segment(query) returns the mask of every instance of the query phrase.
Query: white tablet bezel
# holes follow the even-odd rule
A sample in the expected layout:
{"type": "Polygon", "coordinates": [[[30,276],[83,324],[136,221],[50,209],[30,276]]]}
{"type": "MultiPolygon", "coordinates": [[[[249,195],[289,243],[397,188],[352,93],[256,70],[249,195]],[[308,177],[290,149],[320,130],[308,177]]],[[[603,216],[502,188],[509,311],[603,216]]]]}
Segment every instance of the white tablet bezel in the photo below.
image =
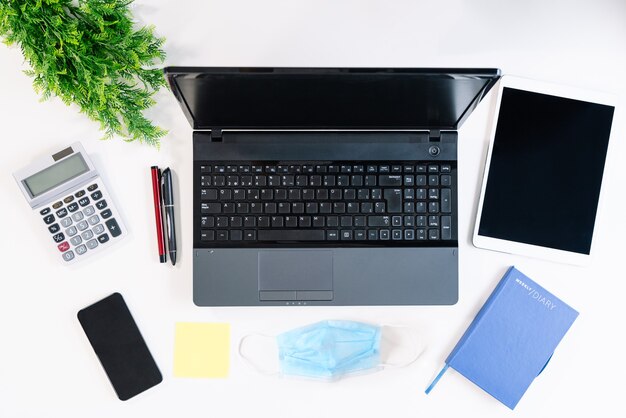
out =
{"type": "Polygon", "coordinates": [[[485,236],[478,233],[482,215],[483,202],[490,166],[503,89],[507,87],[528,91],[611,106],[617,108],[614,98],[605,93],[591,91],[511,76],[503,76],[499,82],[495,113],[489,135],[489,146],[486,159],[472,241],[475,246],[480,248],[532,257],[576,265],[588,265],[593,254],[597,223],[601,210],[605,179],[609,160],[611,144],[611,137],[614,131],[615,119],[615,112],[613,119],[600,191],[589,255],[544,247],[485,236]]]}

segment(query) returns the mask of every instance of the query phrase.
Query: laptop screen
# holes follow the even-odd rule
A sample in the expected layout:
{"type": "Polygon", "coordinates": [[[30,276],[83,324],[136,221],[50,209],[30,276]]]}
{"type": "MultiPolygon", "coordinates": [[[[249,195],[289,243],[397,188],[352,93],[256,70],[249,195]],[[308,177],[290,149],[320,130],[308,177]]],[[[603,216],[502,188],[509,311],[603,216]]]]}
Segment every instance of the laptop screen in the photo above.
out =
{"type": "Polygon", "coordinates": [[[200,68],[167,68],[166,72],[173,88],[194,128],[199,129],[223,128],[294,129],[456,129],[498,78],[499,70],[409,69],[289,69],[256,68],[248,69],[200,68]]]}

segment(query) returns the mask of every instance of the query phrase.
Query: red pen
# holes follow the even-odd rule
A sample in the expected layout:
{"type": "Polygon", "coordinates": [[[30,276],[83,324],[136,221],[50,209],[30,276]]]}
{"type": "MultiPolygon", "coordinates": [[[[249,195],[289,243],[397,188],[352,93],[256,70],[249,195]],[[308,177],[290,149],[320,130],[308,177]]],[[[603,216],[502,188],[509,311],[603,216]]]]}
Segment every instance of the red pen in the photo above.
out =
{"type": "Polygon", "coordinates": [[[163,232],[162,207],[160,189],[161,172],[157,166],[152,166],[151,169],[155,215],[158,247],[160,262],[165,264],[166,260],[165,237],[163,232]]]}

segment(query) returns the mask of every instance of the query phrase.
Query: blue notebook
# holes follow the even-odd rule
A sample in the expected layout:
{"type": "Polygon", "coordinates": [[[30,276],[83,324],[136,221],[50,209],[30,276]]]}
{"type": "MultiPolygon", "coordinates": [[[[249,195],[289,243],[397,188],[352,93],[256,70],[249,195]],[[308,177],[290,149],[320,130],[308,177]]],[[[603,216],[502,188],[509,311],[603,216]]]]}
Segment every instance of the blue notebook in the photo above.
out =
{"type": "Polygon", "coordinates": [[[447,359],[445,366],[426,391],[427,395],[449,366],[453,368],[511,409],[515,407],[534,379],[543,369],[551,357],[555,349],[578,315],[576,311],[512,266],[501,280],[447,359]]]}

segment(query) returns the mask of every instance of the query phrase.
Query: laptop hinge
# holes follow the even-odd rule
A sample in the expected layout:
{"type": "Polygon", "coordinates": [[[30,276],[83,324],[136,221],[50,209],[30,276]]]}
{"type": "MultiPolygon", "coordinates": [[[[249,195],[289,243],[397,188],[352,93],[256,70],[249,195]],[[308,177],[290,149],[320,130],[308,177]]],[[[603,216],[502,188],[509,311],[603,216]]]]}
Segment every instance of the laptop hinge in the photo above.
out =
{"type": "Polygon", "coordinates": [[[434,130],[430,130],[429,137],[429,142],[441,142],[441,131],[437,129],[432,129],[434,130]]]}
{"type": "Polygon", "coordinates": [[[218,128],[213,128],[215,129],[211,129],[211,135],[210,133],[211,138],[211,142],[222,142],[222,129],[218,128]]]}

